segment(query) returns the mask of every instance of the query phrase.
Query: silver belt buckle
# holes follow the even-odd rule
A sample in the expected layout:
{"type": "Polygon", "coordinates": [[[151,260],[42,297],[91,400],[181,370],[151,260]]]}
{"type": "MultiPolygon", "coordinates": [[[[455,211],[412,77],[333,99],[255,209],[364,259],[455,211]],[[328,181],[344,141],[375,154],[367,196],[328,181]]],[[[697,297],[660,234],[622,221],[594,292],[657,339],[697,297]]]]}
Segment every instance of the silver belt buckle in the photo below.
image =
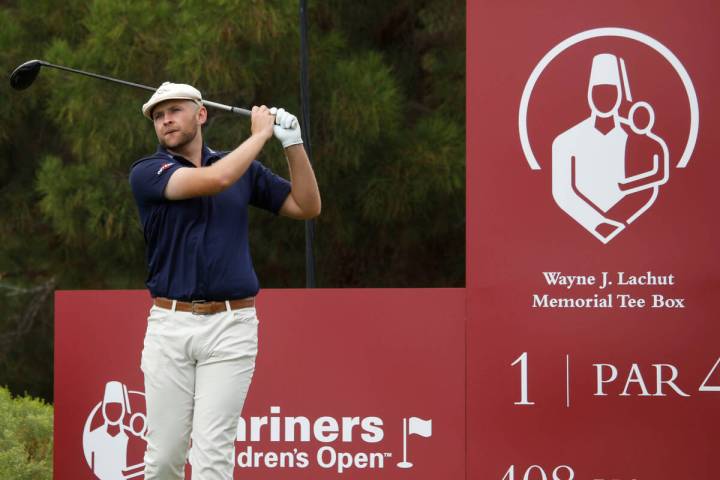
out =
{"type": "Polygon", "coordinates": [[[196,305],[202,304],[206,303],[206,300],[193,300],[192,302],[191,300],[192,308],[191,313],[195,315],[206,315],[207,313],[200,312],[196,311],[196,305]]]}

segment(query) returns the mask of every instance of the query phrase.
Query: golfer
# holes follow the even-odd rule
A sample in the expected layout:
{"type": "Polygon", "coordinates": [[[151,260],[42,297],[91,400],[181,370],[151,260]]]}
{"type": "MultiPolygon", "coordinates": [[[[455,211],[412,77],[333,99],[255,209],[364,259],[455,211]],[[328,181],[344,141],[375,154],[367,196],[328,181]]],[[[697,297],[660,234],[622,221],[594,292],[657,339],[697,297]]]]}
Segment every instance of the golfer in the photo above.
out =
{"type": "Polygon", "coordinates": [[[144,232],[149,273],[146,284],[154,300],[149,315],[141,362],[145,380],[147,423],[147,450],[144,457],[146,480],[183,479],[188,447],[193,480],[232,479],[234,443],[238,421],[254,370],[258,342],[255,297],[259,288],[248,245],[248,206],[252,205],[294,219],[309,219],[320,214],[321,202],[317,182],[303,146],[297,118],[282,109],[252,107],[251,136],[230,152],[216,152],[203,143],[202,128],[208,117],[199,91],[192,86],[165,82],[142,107],[143,114],[152,120],[160,146],[154,154],[132,164],[130,182],[144,232]],[[291,182],[279,177],[255,159],[273,134],[282,143],[289,166],[291,182]]]}

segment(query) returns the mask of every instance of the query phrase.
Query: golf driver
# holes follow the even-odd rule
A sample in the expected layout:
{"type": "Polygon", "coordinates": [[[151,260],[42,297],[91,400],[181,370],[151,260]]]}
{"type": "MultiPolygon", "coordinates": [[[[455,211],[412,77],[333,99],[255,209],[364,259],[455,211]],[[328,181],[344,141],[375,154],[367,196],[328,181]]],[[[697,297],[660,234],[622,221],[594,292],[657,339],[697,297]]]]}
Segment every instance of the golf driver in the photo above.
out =
{"type": "MultiPolygon", "coordinates": [[[[22,90],[28,88],[36,79],[40,71],[41,67],[48,67],[66,71],[121,84],[150,91],[155,92],[156,88],[147,86],[93,73],[53,64],[42,60],[30,60],[17,67],[12,73],[10,77],[10,83],[12,87],[17,90],[22,90]]],[[[201,101],[205,106],[214,108],[232,113],[249,117],[251,114],[250,110],[205,100],[201,101]]]]}

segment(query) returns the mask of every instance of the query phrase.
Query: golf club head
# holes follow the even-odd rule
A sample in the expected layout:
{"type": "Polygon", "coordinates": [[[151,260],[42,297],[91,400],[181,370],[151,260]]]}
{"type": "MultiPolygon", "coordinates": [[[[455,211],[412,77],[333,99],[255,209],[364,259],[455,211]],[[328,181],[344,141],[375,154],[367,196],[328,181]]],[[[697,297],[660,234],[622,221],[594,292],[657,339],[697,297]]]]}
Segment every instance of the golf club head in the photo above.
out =
{"type": "Polygon", "coordinates": [[[12,73],[10,77],[10,83],[12,87],[17,90],[22,90],[28,88],[34,81],[38,75],[43,63],[41,60],[31,60],[24,63],[17,67],[12,73]]]}

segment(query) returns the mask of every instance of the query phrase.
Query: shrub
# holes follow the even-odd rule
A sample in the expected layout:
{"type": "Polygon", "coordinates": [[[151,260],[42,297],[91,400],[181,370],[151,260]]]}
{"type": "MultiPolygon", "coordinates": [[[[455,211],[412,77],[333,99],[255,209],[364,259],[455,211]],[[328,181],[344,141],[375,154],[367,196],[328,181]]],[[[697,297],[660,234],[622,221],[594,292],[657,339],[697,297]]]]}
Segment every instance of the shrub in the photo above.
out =
{"type": "Polygon", "coordinates": [[[0,479],[29,480],[52,479],[53,424],[53,407],[42,400],[32,398],[28,396],[12,398],[10,392],[4,388],[0,388],[0,479]]]}

